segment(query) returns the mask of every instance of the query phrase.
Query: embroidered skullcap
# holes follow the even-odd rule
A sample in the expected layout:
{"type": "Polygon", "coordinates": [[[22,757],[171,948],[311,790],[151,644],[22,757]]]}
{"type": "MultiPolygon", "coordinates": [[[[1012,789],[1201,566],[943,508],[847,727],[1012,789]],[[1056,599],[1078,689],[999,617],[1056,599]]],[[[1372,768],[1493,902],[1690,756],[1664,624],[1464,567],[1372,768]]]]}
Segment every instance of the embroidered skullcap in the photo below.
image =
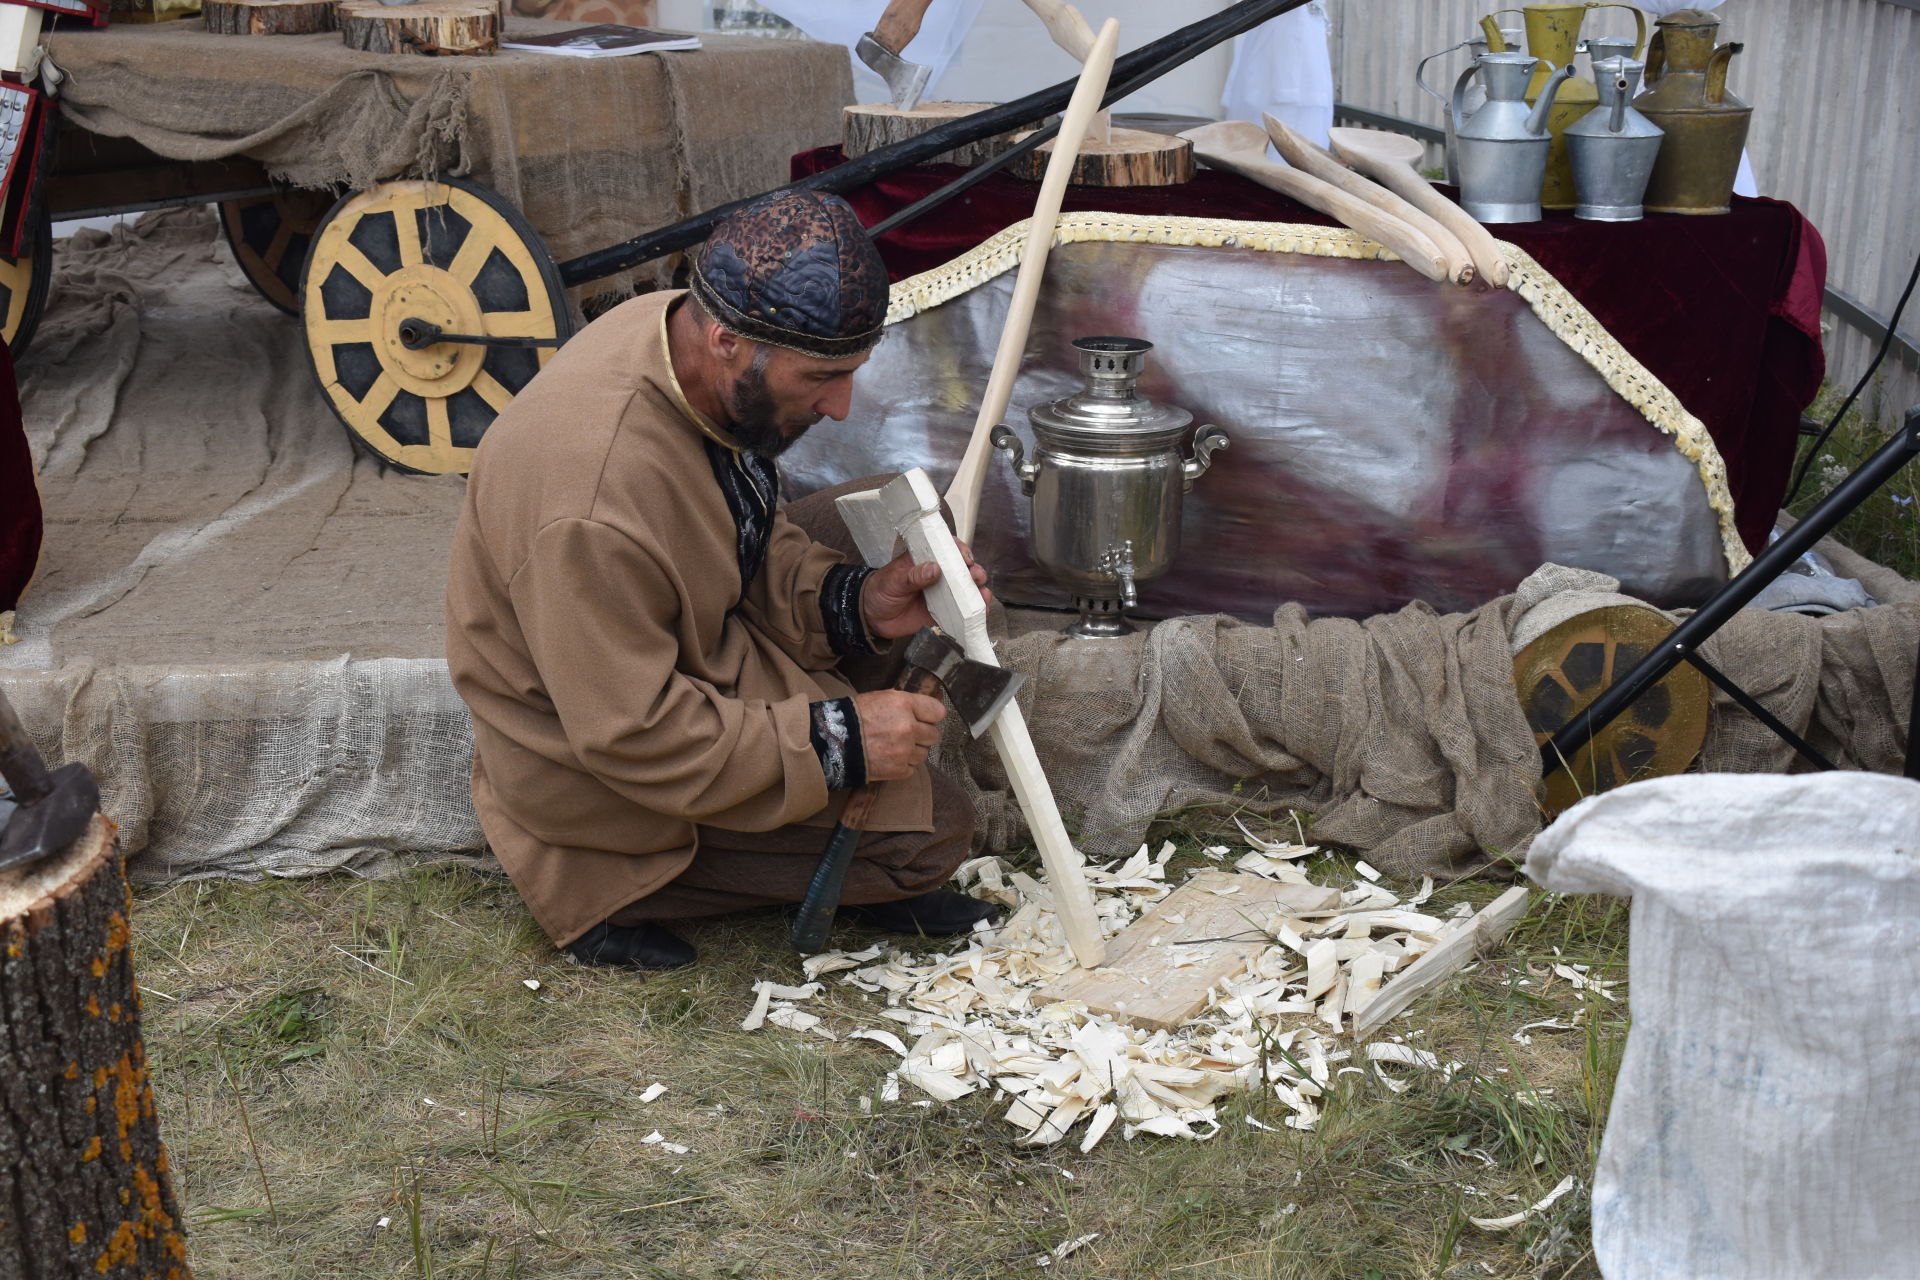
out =
{"type": "Polygon", "coordinates": [[[838,196],[808,191],[785,191],[768,194],[721,220],[694,258],[690,290],[718,323],[749,339],[789,348],[817,358],[835,359],[864,352],[879,342],[888,304],[889,278],[883,261],[851,207],[838,196]]]}

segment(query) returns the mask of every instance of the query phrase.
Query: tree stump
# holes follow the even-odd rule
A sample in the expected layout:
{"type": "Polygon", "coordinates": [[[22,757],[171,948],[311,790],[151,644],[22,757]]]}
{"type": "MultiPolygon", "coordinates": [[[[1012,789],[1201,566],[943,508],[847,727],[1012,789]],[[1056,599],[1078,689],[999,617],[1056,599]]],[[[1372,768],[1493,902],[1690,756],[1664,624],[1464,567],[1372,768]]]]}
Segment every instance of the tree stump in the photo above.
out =
{"type": "Polygon", "coordinates": [[[292,35],[336,30],[335,0],[202,0],[202,12],[208,33],[226,35],[292,35]]]}
{"type": "Polygon", "coordinates": [[[49,861],[0,874],[0,1088],[0,1275],[41,1277],[47,1280],[189,1276],[182,1219],[171,1188],[167,1153],[161,1142],[140,1032],[140,996],[131,965],[129,915],[131,898],[113,822],[97,815],[87,833],[49,861]]]}
{"type": "MultiPolygon", "coordinates": [[[[1114,127],[1105,142],[1083,141],[1070,180],[1073,185],[1108,187],[1159,186],[1174,185],[1190,181],[1194,171],[1192,144],[1188,139],[1143,130],[1114,127]]],[[[1055,143],[1051,140],[1010,163],[1011,173],[1037,182],[1044,177],[1055,143]]]]}
{"type": "MultiPolygon", "coordinates": [[[[884,147],[911,139],[934,128],[998,104],[938,101],[924,102],[905,112],[888,103],[855,105],[843,108],[843,153],[850,160],[884,147]]],[[[1011,148],[1016,136],[1039,126],[1035,121],[935,156],[921,163],[953,163],[969,167],[994,158],[1011,148]]]]}
{"type": "Polygon", "coordinates": [[[405,6],[387,6],[376,0],[341,0],[337,7],[337,22],[345,44],[351,48],[378,53],[405,53],[431,55],[489,55],[498,47],[498,11],[495,3],[469,0],[424,0],[405,6]]]}

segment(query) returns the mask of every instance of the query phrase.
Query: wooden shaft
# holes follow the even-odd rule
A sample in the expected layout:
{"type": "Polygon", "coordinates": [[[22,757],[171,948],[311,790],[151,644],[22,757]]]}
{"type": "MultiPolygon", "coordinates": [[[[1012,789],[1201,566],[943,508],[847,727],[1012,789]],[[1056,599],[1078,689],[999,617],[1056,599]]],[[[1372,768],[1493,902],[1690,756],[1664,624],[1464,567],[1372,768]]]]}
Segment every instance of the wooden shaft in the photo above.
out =
{"type": "Polygon", "coordinates": [[[1085,18],[1075,6],[1062,0],[1024,0],[1028,8],[1041,18],[1054,42],[1078,61],[1084,64],[1090,53],[1096,37],[1085,18]]]}
{"type": "Polygon", "coordinates": [[[1103,26],[1086,61],[1063,120],[1029,226],[1022,259],[994,364],[969,443],[945,497],[953,516],[955,535],[962,541],[972,541],[992,429],[1004,416],[1023,356],[1041,281],[1064,194],[1088,126],[1099,106],[1113,65],[1119,32],[1118,23],[1110,18],[1103,26]]]}
{"type": "Polygon", "coordinates": [[[1476,273],[1475,261],[1454,233],[1407,200],[1345,167],[1333,156],[1284,123],[1269,115],[1262,115],[1266,129],[1275,146],[1291,166],[1376,207],[1431,240],[1442,256],[1448,278],[1462,285],[1471,281],[1476,273]]]}
{"type": "Polygon", "coordinates": [[[930,6],[931,0],[893,0],[876,23],[872,34],[877,43],[890,52],[900,55],[919,32],[925,12],[930,6]]]}

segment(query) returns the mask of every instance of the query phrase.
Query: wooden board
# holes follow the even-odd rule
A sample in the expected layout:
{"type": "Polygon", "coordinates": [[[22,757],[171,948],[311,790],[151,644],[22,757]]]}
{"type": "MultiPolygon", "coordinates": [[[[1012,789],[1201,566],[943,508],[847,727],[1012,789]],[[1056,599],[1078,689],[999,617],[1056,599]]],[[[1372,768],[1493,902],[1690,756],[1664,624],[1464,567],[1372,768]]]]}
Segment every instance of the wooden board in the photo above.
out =
{"type": "Polygon", "coordinates": [[[470,0],[422,0],[405,6],[387,6],[376,0],[339,0],[337,18],[343,41],[348,47],[370,52],[436,55],[479,55],[495,53],[498,43],[498,11],[495,3],[470,0]]]}
{"type": "Polygon", "coordinates": [[[1530,892],[1524,886],[1511,887],[1478,913],[1464,921],[1383,988],[1366,1005],[1352,1010],[1354,1040],[1365,1040],[1421,995],[1440,985],[1471,960],[1481,947],[1495,942],[1525,913],[1530,892]]]}
{"type": "Polygon", "coordinates": [[[1108,942],[1108,959],[1098,971],[1080,971],[1043,988],[1040,1001],[1080,1001],[1092,1012],[1108,1014],[1148,1030],[1174,1029],[1190,1021],[1203,1007],[1214,984],[1239,972],[1247,960],[1272,944],[1271,922],[1289,915],[1338,907],[1342,897],[1337,889],[1276,881],[1260,876],[1205,869],[1195,875],[1108,942]]]}
{"type": "MultiPolygon", "coordinates": [[[[843,153],[850,160],[875,150],[914,138],[939,126],[999,104],[975,102],[930,101],[904,111],[889,103],[859,104],[843,108],[843,153]]],[[[940,154],[921,163],[953,163],[970,167],[996,157],[1011,148],[1017,136],[1040,126],[1037,120],[940,154]]]]}
{"type": "Polygon", "coordinates": [[[202,13],[209,33],[224,35],[293,35],[336,30],[336,0],[203,0],[202,13]]]}
{"type": "MultiPolygon", "coordinates": [[[[1072,185],[1108,187],[1160,186],[1181,184],[1191,179],[1195,167],[1192,143],[1184,138],[1128,128],[1112,128],[1104,142],[1086,141],[1082,145],[1069,180],[1072,185]]],[[[1011,163],[1010,172],[1034,181],[1042,178],[1056,142],[1051,140],[1011,163]]]]}

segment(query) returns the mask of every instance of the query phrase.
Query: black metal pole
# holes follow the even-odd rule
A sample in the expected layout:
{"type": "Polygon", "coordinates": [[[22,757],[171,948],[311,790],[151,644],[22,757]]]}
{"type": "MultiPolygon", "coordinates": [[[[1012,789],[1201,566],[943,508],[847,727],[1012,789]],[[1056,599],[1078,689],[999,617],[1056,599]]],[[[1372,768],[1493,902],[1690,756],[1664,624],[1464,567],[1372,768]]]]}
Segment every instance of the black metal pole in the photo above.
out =
{"type": "MultiPolygon", "coordinates": [[[[1543,777],[1551,775],[1647,690],[1699,647],[1788,567],[1920,452],[1920,405],[1909,410],[1899,431],[1803,518],[1682,623],[1665,642],[1573,718],[1542,747],[1543,777]]],[[[1909,758],[1911,762],[1913,732],[1910,728],[1909,758]]]]}
{"type": "MultiPolygon", "coordinates": [[[[775,190],[820,190],[839,193],[865,185],[885,174],[1054,113],[1066,105],[1078,80],[1070,79],[1017,100],[967,116],[775,190]]],[[[1116,60],[1102,105],[1106,106],[1214,46],[1283,13],[1303,6],[1309,0],[1243,0],[1237,5],[1175,31],[1116,60]]],[[[560,280],[569,287],[606,277],[702,241],[723,216],[761,196],[755,196],[711,209],[695,217],[559,264],[560,280]]]]}

